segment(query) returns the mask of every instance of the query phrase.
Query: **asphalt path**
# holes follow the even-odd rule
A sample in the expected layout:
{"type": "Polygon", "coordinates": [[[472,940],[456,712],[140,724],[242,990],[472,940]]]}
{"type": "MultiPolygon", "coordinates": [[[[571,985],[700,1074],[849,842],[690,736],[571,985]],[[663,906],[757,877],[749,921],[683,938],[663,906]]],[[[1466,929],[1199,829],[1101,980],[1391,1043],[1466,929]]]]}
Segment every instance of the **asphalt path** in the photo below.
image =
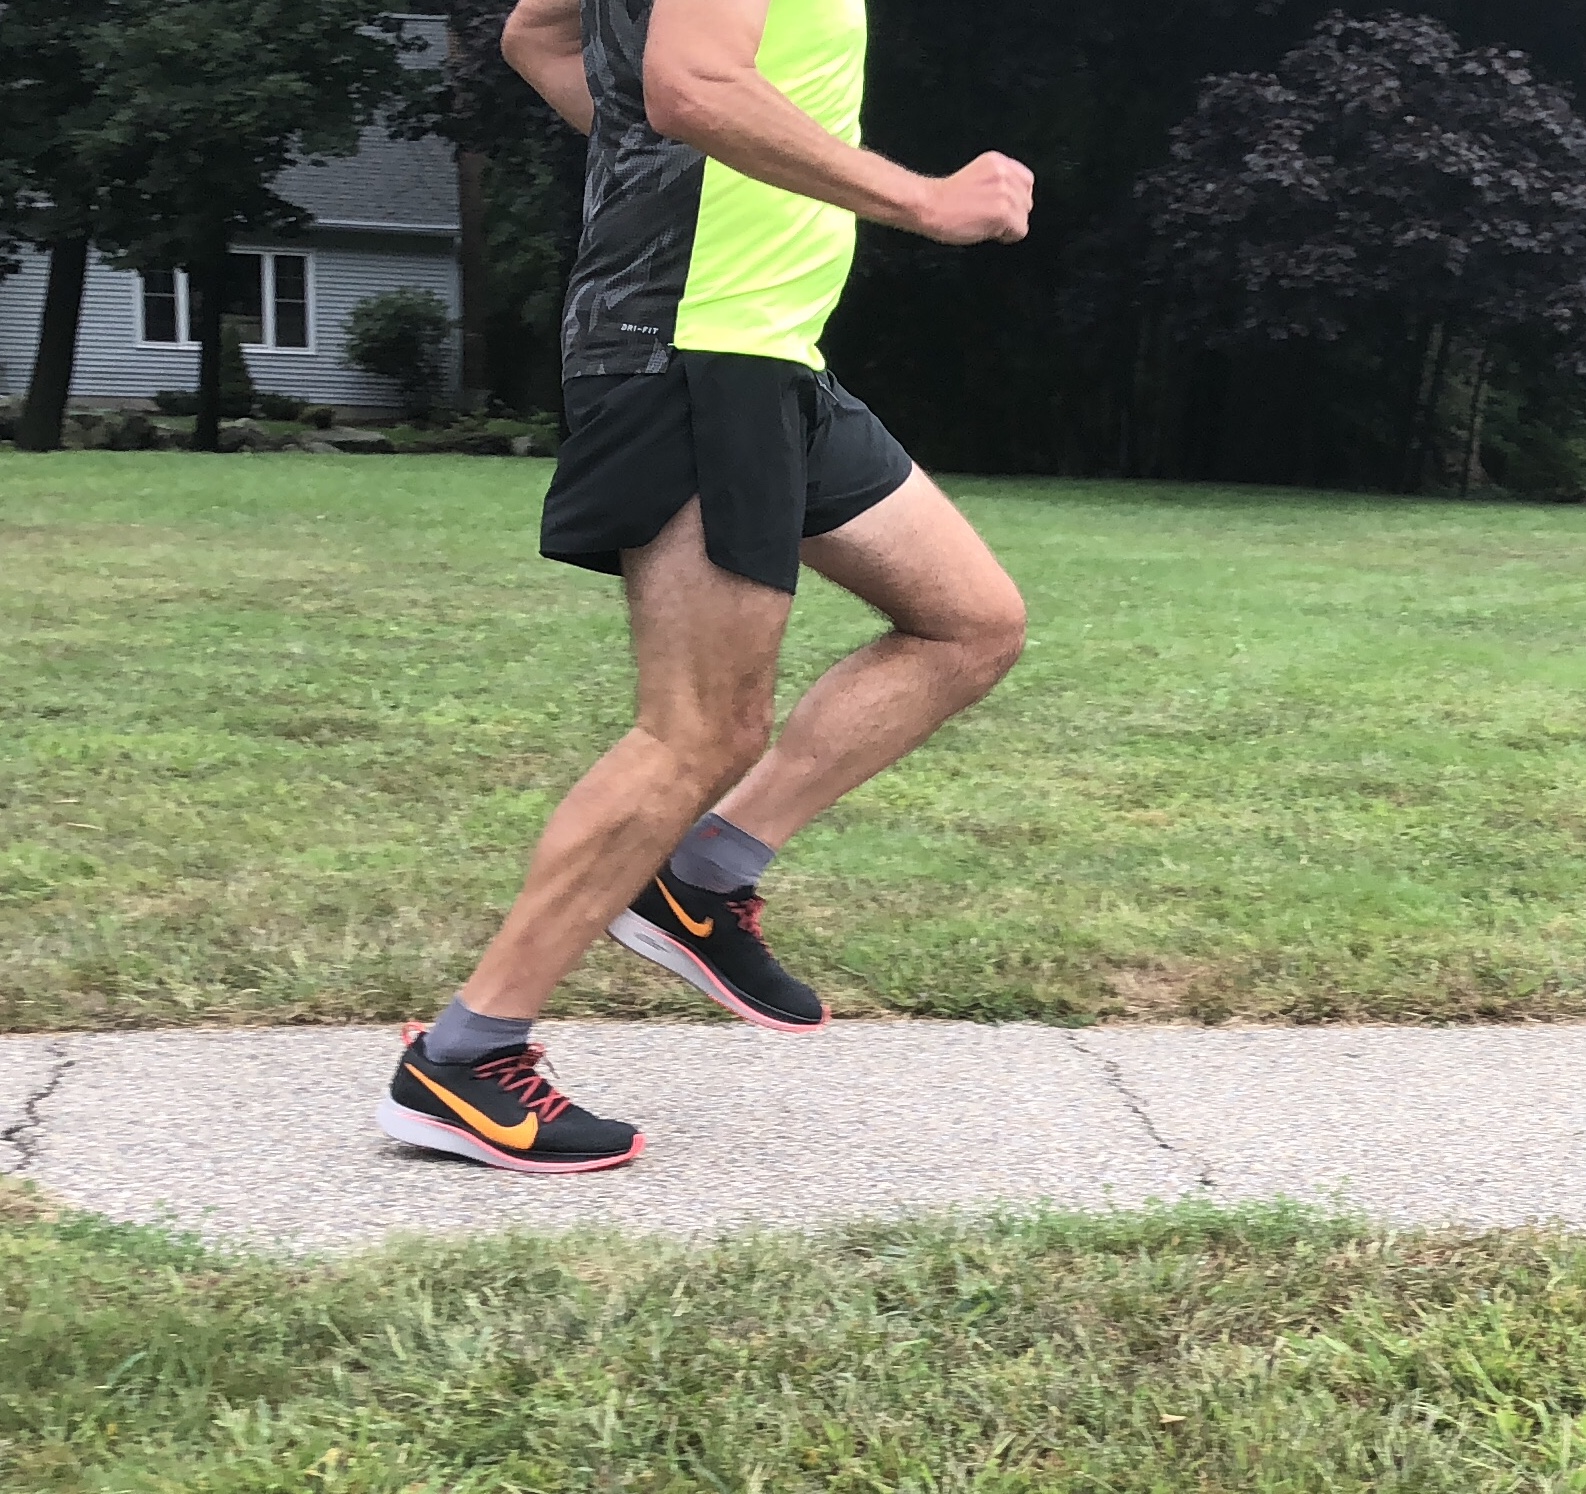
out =
{"type": "Polygon", "coordinates": [[[930,1022],[840,1023],[813,1037],[786,1037],[741,1026],[552,1022],[541,1025],[561,1086],[589,1108],[641,1124],[650,1146],[635,1166],[608,1173],[556,1178],[512,1176],[398,1146],[375,1129],[372,1114],[401,1050],[394,1029],[226,1031],[0,1038],[0,1172],[31,1179],[65,1201],[122,1220],[164,1222],[218,1239],[312,1250],[357,1248],[403,1232],[442,1235],[594,1225],[702,1237],[745,1225],[801,1229],[855,1216],[1005,1204],[1098,1210],[1201,1197],[1227,1202],[1288,1198],[1405,1223],[1505,1226],[1537,1221],[1586,1226],[1586,1027],[1431,1029],[1062,1029],[930,1022]]]}

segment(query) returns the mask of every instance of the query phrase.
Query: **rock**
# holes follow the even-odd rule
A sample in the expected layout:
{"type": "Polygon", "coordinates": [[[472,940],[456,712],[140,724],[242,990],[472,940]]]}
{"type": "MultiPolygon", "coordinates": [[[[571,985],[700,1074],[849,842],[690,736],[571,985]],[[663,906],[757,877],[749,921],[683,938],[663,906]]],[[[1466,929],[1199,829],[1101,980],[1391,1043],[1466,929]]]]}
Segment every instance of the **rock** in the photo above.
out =
{"type": "Polygon", "coordinates": [[[306,453],[326,455],[335,455],[340,454],[340,449],[326,440],[316,437],[299,438],[296,444],[297,449],[306,453]]]}
{"type": "Polygon", "coordinates": [[[541,457],[551,455],[535,435],[521,435],[511,439],[511,455],[515,457],[541,457]]]}
{"type": "Polygon", "coordinates": [[[344,454],[391,454],[396,450],[389,439],[378,432],[339,428],[326,431],[321,439],[323,443],[344,454]]]}
{"type": "Polygon", "coordinates": [[[284,440],[267,431],[255,421],[246,418],[222,425],[218,439],[219,450],[226,453],[252,452],[271,452],[281,450],[285,444],[284,440]]]}
{"type": "Polygon", "coordinates": [[[126,413],[118,419],[107,423],[107,439],[108,449],[120,452],[149,450],[155,448],[157,441],[157,429],[153,421],[145,414],[136,411],[126,413]]]}
{"type": "Polygon", "coordinates": [[[447,432],[424,443],[423,449],[434,453],[504,457],[512,454],[512,440],[508,435],[483,431],[470,431],[465,430],[447,432]]]}
{"type": "Polygon", "coordinates": [[[68,449],[89,450],[104,450],[110,447],[110,424],[106,416],[98,412],[86,411],[69,415],[63,425],[62,445],[68,449]]]}

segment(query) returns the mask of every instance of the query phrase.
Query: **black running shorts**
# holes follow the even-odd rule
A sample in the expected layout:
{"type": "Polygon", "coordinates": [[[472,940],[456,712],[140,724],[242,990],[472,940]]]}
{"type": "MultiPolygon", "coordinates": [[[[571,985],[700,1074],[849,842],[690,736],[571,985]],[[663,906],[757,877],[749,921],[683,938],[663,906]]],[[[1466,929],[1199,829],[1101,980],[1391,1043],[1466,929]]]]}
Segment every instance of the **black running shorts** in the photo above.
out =
{"type": "Polygon", "coordinates": [[[570,435],[545,504],[541,550],[545,557],[612,574],[621,574],[620,551],[647,546],[696,494],[700,499],[708,555],[717,567],[790,594],[797,589],[800,540],[833,531],[900,489],[913,470],[912,461],[876,417],[829,374],[799,364],[752,355],[675,352],[665,373],[575,377],[564,386],[570,435]]]}

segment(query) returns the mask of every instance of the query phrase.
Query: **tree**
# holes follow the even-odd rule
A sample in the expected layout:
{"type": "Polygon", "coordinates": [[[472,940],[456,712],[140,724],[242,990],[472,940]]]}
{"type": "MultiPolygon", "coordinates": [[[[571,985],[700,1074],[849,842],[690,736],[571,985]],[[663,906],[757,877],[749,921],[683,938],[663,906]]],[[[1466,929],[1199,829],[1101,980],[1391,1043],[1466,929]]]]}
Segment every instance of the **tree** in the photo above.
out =
{"type": "Polygon", "coordinates": [[[93,0],[66,8],[47,0],[10,0],[0,7],[0,274],[16,268],[15,250],[20,242],[32,242],[50,258],[44,313],[26,401],[17,431],[17,444],[25,450],[53,450],[59,445],[69,388],[99,184],[75,147],[79,133],[96,125],[101,113],[98,86],[99,60],[91,42],[109,7],[93,0]]]}
{"type": "Polygon", "coordinates": [[[444,378],[452,323],[445,303],[432,292],[407,288],[368,297],[353,308],[347,323],[346,360],[352,367],[393,380],[401,391],[408,414],[426,417],[434,404],[434,395],[444,378]]]}
{"type": "Polygon", "coordinates": [[[189,273],[201,352],[196,447],[213,450],[217,444],[221,389],[221,327],[228,252],[239,234],[289,234],[306,226],[305,214],[278,194],[273,184],[283,169],[297,159],[315,161],[356,151],[360,130],[384,119],[417,128],[433,76],[401,66],[400,22],[384,19],[378,0],[276,0],[265,6],[240,0],[114,0],[114,17],[99,27],[95,43],[108,62],[99,81],[100,117],[80,147],[103,184],[97,231],[117,263],[142,270],[184,267],[189,273]]]}
{"type": "Polygon", "coordinates": [[[482,177],[486,266],[484,293],[491,382],[511,404],[555,404],[560,388],[560,324],[564,289],[579,237],[586,141],[559,118],[503,60],[499,43],[511,0],[450,0],[447,9],[455,42],[447,60],[448,106],[438,127],[464,151],[486,158],[482,177]]]}
{"type": "Polygon", "coordinates": [[[1216,346],[1260,339],[1334,341],[1374,326],[1401,330],[1402,485],[1418,490],[1426,475],[1433,421],[1461,338],[1477,347],[1479,390],[1493,343],[1523,329],[1548,329],[1586,373],[1586,130],[1563,91],[1539,82],[1523,53],[1492,48],[1464,51],[1450,31],[1430,19],[1390,13],[1366,21],[1333,14],[1271,74],[1231,74],[1209,81],[1194,114],[1172,134],[1172,163],[1146,178],[1139,190],[1152,233],[1146,282],[1164,288],[1178,329],[1216,346]]]}

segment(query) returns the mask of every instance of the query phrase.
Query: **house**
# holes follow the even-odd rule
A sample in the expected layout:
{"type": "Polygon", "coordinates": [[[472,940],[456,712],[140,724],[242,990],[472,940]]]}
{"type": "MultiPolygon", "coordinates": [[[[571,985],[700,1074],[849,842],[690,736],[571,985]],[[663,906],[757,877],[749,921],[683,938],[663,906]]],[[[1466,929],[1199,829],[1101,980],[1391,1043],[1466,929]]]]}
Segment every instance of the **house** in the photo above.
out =
{"type": "MultiPolygon", "coordinates": [[[[353,411],[383,411],[400,404],[389,382],[343,365],[346,320],[355,305],[372,295],[400,287],[434,291],[459,319],[462,311],[459,176],[453,148],[437,138],[394,142],[380,129],[366,131],[357,155],[318,166],[295,164],[277,182],[280,195],[313,215],[312,228],[291,238],[249,240],[233,246],[226,312],[242,329],[245,356],[256,388],[353,411]]],[[[90,260],[71,391],[74,405],[143,406],[158,391],[195,389],[199,370],[186,274],[178,269],[145,275],[112,269],[97,254],[90,260]]],[[[45,297],[48,257],[25,252],[21,270],[0,281],[0,398],[24,395],[31,373],[45,297]]],[[[406,58],[412,65],[437,65],[447,46],[446,23],[439,17],[402,16],[406,33],[424,39],[427,48],[406,58]]]]}

